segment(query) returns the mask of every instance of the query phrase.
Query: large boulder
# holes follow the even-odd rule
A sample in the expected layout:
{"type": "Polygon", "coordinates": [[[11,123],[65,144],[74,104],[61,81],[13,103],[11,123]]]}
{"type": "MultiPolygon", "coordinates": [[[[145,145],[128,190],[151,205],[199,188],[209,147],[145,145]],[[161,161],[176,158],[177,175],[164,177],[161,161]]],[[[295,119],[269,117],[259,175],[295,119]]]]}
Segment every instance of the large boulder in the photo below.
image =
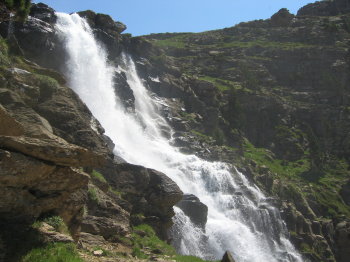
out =
{"type": "MultiPolygon", "coordinates": [[[[40,216],[44,214],[56,214],[61,216],[69,226],[74,226],[72,221],[78,216],[85,201],[86,195],[83,190],[87,185],[89,177],[79,170],[69,167],[57,166],[17,152],[0,149],[0,185],[2,193],[0,197],[0,208],[1,218],[13,219],[17,221],[22,221],[22,223],[31,223],[40,216]]],[[[73,234],[77,231],[73,229],[73,234]]]]}
{"type": "Polygon", "coordinates": [[[191,220],[194,224],[204,229],[207,221],[208,209],[208,207],[199,200],[199,198],[192,194],[184,194],[182,200],[175,205],[180,208],[191,220]]]}
{"type": "Polygon", "coordinates": [[[172,218],[174,214],[173,206],[181,200],[183,194],[177,184],[164,174],[155,170],[146,168],[141,166],[133,165],[126,163],[121,164],[115,164],[113,170],[109,169],[105,174],[105,176],[110,185],[117,190],[123,192],[123,196],[132,206],[131,215],[143,214],[141,215],[146,219],[137,222],[146,222],[152,225],[155,229],[159,236],[166,240],[167,236],[167,230],[172,224],[172,218]]]}

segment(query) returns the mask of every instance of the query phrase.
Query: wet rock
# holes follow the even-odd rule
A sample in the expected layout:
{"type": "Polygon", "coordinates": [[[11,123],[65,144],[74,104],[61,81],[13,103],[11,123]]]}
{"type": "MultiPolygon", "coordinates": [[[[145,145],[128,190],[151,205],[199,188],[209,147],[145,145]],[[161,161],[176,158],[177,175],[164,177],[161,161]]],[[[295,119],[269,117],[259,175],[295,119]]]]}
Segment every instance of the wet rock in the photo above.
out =
{"type": "Polygon", "coordinates": [[[54,10],[47,5],[42,3],[37,3],[39,4],[32,4],[29,15],[36,18],[46,22],[52,24],[56,23],[57,17],[55,14],[55,10],[54,10]]]}
{"type": "Polygon", "coordinates": [[[235,261],[231,253],[232,252],[226,251],[221,261],[222,262],[235,262],[235,261]]]}
{"type": "Polygon", "coordinates": [[[190,194],[184,194],[184,195],[181,201],[176,204],[176,206],[180,208],[191,220],[194,224],[204,229],[207,221],[208,209],[208,207],[199,200],[199,198],[194,195],[190,194]]]}
{"type": "Polygon", "coordinates": [[[114,77],[114,88],[116,93],[126,109],[130,112],[134,112],[135,108],[135,98],[132,90],[127,82],[127,78],[124,72],[117,73],[119,72],[115,72],[114,77]]]}

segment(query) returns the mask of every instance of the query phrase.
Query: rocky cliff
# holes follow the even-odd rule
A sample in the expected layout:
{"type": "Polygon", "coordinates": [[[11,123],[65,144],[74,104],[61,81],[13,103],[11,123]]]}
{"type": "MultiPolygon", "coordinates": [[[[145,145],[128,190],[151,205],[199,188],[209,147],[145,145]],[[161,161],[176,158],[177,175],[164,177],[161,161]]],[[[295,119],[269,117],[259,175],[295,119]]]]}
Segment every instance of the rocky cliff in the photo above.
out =
{"type": "Polygon", "coordinates": [[[349,236],[349,204],[348,200],[349,170],[349,94],[349,1],[322,1],[302,7],[297,15],[293,15],[283,8],[269,19],[242,23],[230,28],[200,33],[155,34],[131,39],[131,51],[139,60],[138,69],[151,90],[160,96],[169,98],[169,120],[177,131],[175,144],[187,152],[195,152],[205,158],[228,161],[235,164],[268,194],[277,198],[294,242],[311,261],[346,261],[348,256],[346,247],[349,243],[345,236],[349,236]]]}
{"type": "MultiPolygon", "coordinates": [[[[347,261],[350,229],[349,185],[350,127],[349,53],[350,25],[349,2],[344,0],[318,2],[303,7],[295,17],[283,8],[269,19],[242,23],[230,28],[200,33],[158,34],[133,38],[123,32],[125,25],[113,21],[109,16],[88,11],[78,13],[87,19],[96,37],[107,50],[111,63],[118,64],[122,50],[129,51],[137,62],[138,71],[151,91],[166,99],[168,106],[162,111],[176,132],[174,142],[183,152],[194,153],[208,160],[219,160],[234,164],[262,189],[281,210],[294,243],[303,254],[312,261],[347,261]]],[[[3,193],[0,198],[0,260],[17,261],[32,248],[47,242],[66,242],[79,241],[80,248],[94,252],[96,247],[102,247],[108,251],[126,253],[133,246],[136,255],[140,248],[149,255],[148,251],[137,241],[154,237],[148,228],[132,229],[136,225],[147,223],[155,229],[158,236],[165,239],[173,214],[172,208],[182,197],[182,193],[175,183],[165,175],[154,170],[128,164],[112,155],[113,145],[87,107],[68,86],[64,77],[66,53],[55,31],[55,11],[43,4],[33,5],[29,16],[25,23],[11,19],[10,12],[1,2],[0,90],[0,186],[3,193]],[[69,239],[44,228],[56,217],[62,218],[73,239],[69,239]]],[[[134,111],[134,97],[123,73],[115,73],[115,89],[129,111],[134,111]]],[[[197,201],[194,207],[203,215],[192,220],[200,226],[205,225],[207,208],[197,201]]],[[[188,200],[196,196],[185,196],[179,206],[186,209],[188,200]]],[[[83,253],[85,260],[90,261],[89,255],[83,253]]],[[[159,248],[153,248],[152,252],[159,253],[159,248]]]]}
{"type": "MultiPolygon", "coordinates": [[[[22,261],[22,257],[35,247],[41,247],[50,243],[62,243],[79,242],[83,250],[92,250],[97,247],[116,245],[125,236],[130,238],[131,226],[146,223],[153,225],[160,237],[167,239],[166,231],[171,226],[172,208],[182,197],[182,192],[174,182],[165,175],[154,170],[128,164],[115,159],[112,151],[114,146],[88,108],[67,85],[65,77],[59,71],[64,72],[65,54],[62,44],[55,33],[56,16],[53,10],[44,4],[33,5],[30,14],[25,23],[18,21],[10,16],[10,10],[1,3],[0,85],[0,182],[1,191],[0,204],[0,261],[22,261]],[[67,229],[59,230],[60,225],[67,229]]],[[[89,12],[90,18],[96,19],[96,33],[116,44],[124,25],[116,23],[108,16],[89,12]]],[[[120,248],[127,254],[132,252],[129,244],[120,244],[120,248]]],[[[38,261],[29,256],[26,261],[38,261]]]]}

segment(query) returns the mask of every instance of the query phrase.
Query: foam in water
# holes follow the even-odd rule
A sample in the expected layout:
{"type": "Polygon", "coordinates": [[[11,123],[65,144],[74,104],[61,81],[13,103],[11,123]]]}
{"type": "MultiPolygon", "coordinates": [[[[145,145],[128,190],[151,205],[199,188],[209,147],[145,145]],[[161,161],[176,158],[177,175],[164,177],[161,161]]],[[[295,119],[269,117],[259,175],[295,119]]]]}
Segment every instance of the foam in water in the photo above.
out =
{"type": "Polygon", "coordinates": [[[127,55],[123,55],[123,64],[118,68],[114,68],[108,64],[105,51],[98,45],[88,24],[76,14],[70,15],[58,13],[57,28],[64,43],[69,57],[66,74],[70,85],[86,104],[105,129],[107,134],[116,145],[115,153],[131,163],[153,168],[163,172],[173,179],[185,193],[195,194],[202,202],[208,206],[208,220],[205,231],[194,226],[189,219],[179,208],[175,208],[176,215],[174,219],[175,224],[171,230],[175,245],[179,252],[198,256],[209,259],[220,259],[226,250],[230,250],[237,262],[286,261],[301,262],[302,258],[288,240],[286,228],[277,209],[270,205],[267,198],[239,172],[225,163],[205,161],[193,155],[185,155],[178,151],[163,134],[165,130],[171,134],[171,129],[159,112],[160,100],[152,97],[138,76],[133,62],[127,55]],[[119,102],[113,87],[113,75],[121,70],[126,73],[128,83],[134,92],[136,110],[135,114],[128,113],[119,102]]]}

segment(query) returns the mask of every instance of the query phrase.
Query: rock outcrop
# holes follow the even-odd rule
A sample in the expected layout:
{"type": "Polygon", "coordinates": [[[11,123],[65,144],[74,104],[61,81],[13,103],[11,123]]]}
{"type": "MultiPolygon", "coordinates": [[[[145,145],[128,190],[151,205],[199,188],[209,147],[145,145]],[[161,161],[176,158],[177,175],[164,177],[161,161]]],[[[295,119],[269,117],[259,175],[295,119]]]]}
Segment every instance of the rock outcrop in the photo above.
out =
{"type": "Polygon", "coordinates": [[[153,226],[153,227],[161,238],[167,239],[167,231],[172,224],[172,220],[171,219],[174,214],[173,207],[176,203],[180,201],[182,197],[182,192],[176,184],[176,183],[162,173],[155,170],[149,169],[139,166],[131,165],[126,163],[124,164],[114,164],[112,171],[102,170],[109,184],[118,191],[123,192],[123,198],[133,205],[131,211],[132,221],[134,224],[147,223],[153,226]]]}
{"type": "Polygon", "coordinates": [[[232,255],[229,251],[226,251],[221,261],[222,262],[235,262],[235,261],[232,255]]]}
{"type": "Polygon", "coordinates": [[[208,207],[199,200],[199,198],[194,195],[190,194],[184,194],[184,195],[181,201],[176,204],[176,206],[180,208],[191,220],[194,224],[204,229],[207,221],[208,209],[208,207]]]}

